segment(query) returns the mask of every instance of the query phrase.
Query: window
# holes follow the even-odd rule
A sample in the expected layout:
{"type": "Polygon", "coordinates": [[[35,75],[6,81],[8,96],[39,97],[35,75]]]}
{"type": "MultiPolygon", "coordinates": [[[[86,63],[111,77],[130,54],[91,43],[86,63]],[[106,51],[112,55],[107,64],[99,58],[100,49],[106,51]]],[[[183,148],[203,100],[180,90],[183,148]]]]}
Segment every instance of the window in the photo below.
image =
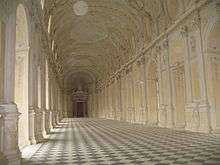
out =
{"type": "Polygon", "coordinates": [[[51,27],[51,16],[49,17],[48,26],[48,32],[50,35],[51,27]]]}
{"type": "Polygon", "coordinates": [[[44,9],[45,1],[46,0],[41,0],[41,5],[42,9],[44,9]]]}

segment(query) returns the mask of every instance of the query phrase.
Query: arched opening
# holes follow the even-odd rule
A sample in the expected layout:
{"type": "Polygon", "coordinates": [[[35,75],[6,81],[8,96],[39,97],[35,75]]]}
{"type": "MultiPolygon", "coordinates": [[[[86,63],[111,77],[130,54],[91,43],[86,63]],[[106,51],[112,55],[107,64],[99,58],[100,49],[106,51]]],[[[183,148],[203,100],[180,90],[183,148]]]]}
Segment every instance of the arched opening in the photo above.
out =
{"type": "Polygon", "coordinates": [[[208,57],[210,62],[208,68],[211,74],[208,74],[208,76],[212,75],[211,76],[208,80],[209,80],[209,86],[208,88],[210,97],[210,101],[213,112],[214,112],[213,117],[214,125],[214,129],[216,132],[220,132],[220,53],[219,55],[220,50],[219,46],[220,40],[220,23],[216,23],[209,34],[208,35],[207,41],[208,57]]]}
{"type": "Polygon", "coordinates": [[[72,97],[73,107],[72,113],[73,117],[81,118],[84,117],[88,117],[88,111],[87,107],[88,99],[88,88],[87,90],[86,85],[85,87],[81,81],[77,86],[76,85],[73,91],[72,97]]]}
{"type": "Polygon", "coordinates": [[[17,8],[16,27],[16,45],[15,66],[15,93],[14,98],[17,105],[18,110],[20,114],[19,118],[18,135],[18,143],[20,148],[21,148],[29,144],[28,122],[28,54],[29,50],[28,41],[28,29],[26,15],[24,7],[20,4],[17,8]]]}
{"type": "Polygon", "coordinates": [[[50,15],[48,23],[48,32],[50,35],[51,27],[51,15],[50,15]]]}
{"type": "Polygon", "coordinates": [[[89,104],[91,100],[91,94],[90,97],[90,101],[89,99],[89,95],[92,91],[93,90],[92,85],[94,81],[92,74],[85,71],[80,71],[82,72],[75,71],[77,72],[70,72],[66,77],[64,81],[64,85],[66,90],[66,103],[65,103],[67,108],[66,112],[68,117],[70,118],[72,117],[77,118],[90,117],[91,114],[89,110],[91,110],[91,105],[89,105],[89,104]]]}
{"type": "Polygon", "coordinates": [[[147,90],[148,108],[149,124],[152,125],[157,125],[158,119],[158,86],[157,71],[157,67],[156,63],[152,61],[152,62],[149,63],[147,78],[147,90]]]}
{"type": "Polygon", "coordinates": [[[169,62],[171,67],[172,65],[172,69],[170,69],[171,78],[172,86],[172,98],[173,114],[172,112],[173,118],[173,123],[175,127],[180,129],[184,129],[186,124],[185,123],[185,77],[184,58],[184,43],[182,39],[183,38],[178,37],[179,35],[180,34],[176,34],[171,38],[170,39],[169,49],[170,51],[170,55],[169,62]]]}
{"type": "Polygon", "coordinates": [[[41,5],[42,9],[44,9],[45,1],[46,0],[41,0],[41,5]]]}

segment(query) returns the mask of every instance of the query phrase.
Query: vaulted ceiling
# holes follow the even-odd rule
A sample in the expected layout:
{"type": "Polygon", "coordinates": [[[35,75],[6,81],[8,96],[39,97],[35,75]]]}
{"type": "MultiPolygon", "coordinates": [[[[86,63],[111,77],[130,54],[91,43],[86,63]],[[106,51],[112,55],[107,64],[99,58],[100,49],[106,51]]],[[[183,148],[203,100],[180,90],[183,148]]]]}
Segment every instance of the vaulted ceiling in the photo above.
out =
{"type": "Polygon", "coordinates": [[[62,75],[63,80],[67,80],[69,83],[79,75],[82,77],[95,81],[106,77],[117,70],[131,58],[139,53],[143,46],[147,44],[167,26],[177,14],[177,0],[169,0],[167,1],[159,0],[81,0],[49,0],[45,2],[45,20],[46,24],[51,23],[49,31],[50,32],[51,44],[55,55],[55,59],[60,68],[60,75],[62,75]],[[159,23],[161,28],[155,27],[159,23]],[[158,18],[162,20],[161,22],[157,22],[158,18]]]}

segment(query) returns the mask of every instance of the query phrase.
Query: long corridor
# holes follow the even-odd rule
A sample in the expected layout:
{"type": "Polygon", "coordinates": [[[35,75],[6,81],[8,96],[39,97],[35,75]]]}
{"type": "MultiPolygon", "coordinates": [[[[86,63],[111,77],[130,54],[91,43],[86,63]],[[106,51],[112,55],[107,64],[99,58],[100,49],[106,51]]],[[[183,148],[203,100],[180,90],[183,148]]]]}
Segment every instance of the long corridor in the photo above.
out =
{"type": "Polygon", "coordinates": [[[220,138],[214,135],[181,131],[175,131],[167,129],[154,127],[147,127],[142,125],[132,124],[116,121],[101,119],[86,119],[81,118],[75,119],[69,118],[63,120],[59,125],[51,134],[47,142],[43,143],[36,152],[32,155],[27,164],[37,164],[41,165],[52,164],[63,165],[68,164],[72,165],[77,164],[98,165],[96,164],[104,165],[115,164],[120,165],[125,164],[134,165],[145,164],[143,165],[152,164],[220,164],[220,138]]]}

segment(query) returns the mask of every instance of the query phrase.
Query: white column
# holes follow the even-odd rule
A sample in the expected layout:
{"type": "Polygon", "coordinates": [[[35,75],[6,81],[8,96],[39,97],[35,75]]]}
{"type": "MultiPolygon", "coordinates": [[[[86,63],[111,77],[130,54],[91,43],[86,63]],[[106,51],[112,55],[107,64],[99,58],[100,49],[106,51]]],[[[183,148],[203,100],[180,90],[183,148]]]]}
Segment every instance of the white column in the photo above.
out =
{"type": "Polygon", "coordinates": [[[65,113],[64,116],[67,117],[68,117],[68,96],[65,92],[64,95],[64,99],[65,97],[64,102],[64,109],[65,113]]]}
{"type": "Polygon", "coordinates": [[[51,130],[53,128],[52,121],[53,118],[52,115],[53,102],[52,97],[52,80],[53,82],[52,76],[50,71],[49,73],[49,110],[48,117],[49,121],[48,119],[49,123],[49,130],[51,130]]]}
{"type": "Polygon", "coordinates": [[[46,135],[46,91],[45,93],[46,89],[46,83],[45,78],[46,80],[45,73],[45,68],[46,70],[45,66],[46,62],[45,54],[44,53],[42,58],[41,65],[41,103],[42,119],[42,134],[44,138],[46,135]]]}
{"type": "Polygon", "coordinates": [[[18,107],[14,104],[14,100],[15,72],[15,51],[16,23],[16,1],[11,1],[11,7],[10,5],[12,11],[9,15],[8,19],[6,23],[6,31],[5,35],[6,39],[5,38],[6,43],[5,44],[5,62],[4,69],[5,73],[4,74],[4,103],[2,106],[1,104],[2,110],[5,114],[3,123],[5,127],[4,130],[4,136],[3,153],[9,161],[9,165],[20,165],[21,155],[18,145],[18,118],[19,114],[17,108],[18,107]]]}
{"type": "Polygon", "coordinates": [[[43,92],[44,94],[42,95],[45,95],[45,130],[47,134],[50,133],[50,91],[49,76],[49,69],[48,62],[46,58],[46,54],[45,56],[45,60],[43,64],[45,69],[44,74],[45,72],[45,76],[43,80],[45,85],[45,92],[43,92]]]}
{"type": "Polygon", "coordinates": [[[52,127],[55,128],[56,126],[56,120],[55,105],[55,88],[54,75],[52,76],[51,87],[51,92],[50,90],[51,94],[51,109],[52,115],[51,113],[52,117],[51,115],[52,119],[52,127]]]}
{"type": "Polygon", "coordinates": [[[31,144],[36,144],[37,139],[37,124],[36,113],[38,113],[37,100],[38,95],[37,94],[37,62],[36,64],[37,56],[37,52],[38,46],[36,46],[38,43],[36,37],[37,33],[35,32],[34,31],[34,24],[31,24],[33,30],[32,33],[32,39],[30,42],[29,60],[29,64],[28,85],[29,91],[28,89],[29,109],[29,139],[31,144]]]}

